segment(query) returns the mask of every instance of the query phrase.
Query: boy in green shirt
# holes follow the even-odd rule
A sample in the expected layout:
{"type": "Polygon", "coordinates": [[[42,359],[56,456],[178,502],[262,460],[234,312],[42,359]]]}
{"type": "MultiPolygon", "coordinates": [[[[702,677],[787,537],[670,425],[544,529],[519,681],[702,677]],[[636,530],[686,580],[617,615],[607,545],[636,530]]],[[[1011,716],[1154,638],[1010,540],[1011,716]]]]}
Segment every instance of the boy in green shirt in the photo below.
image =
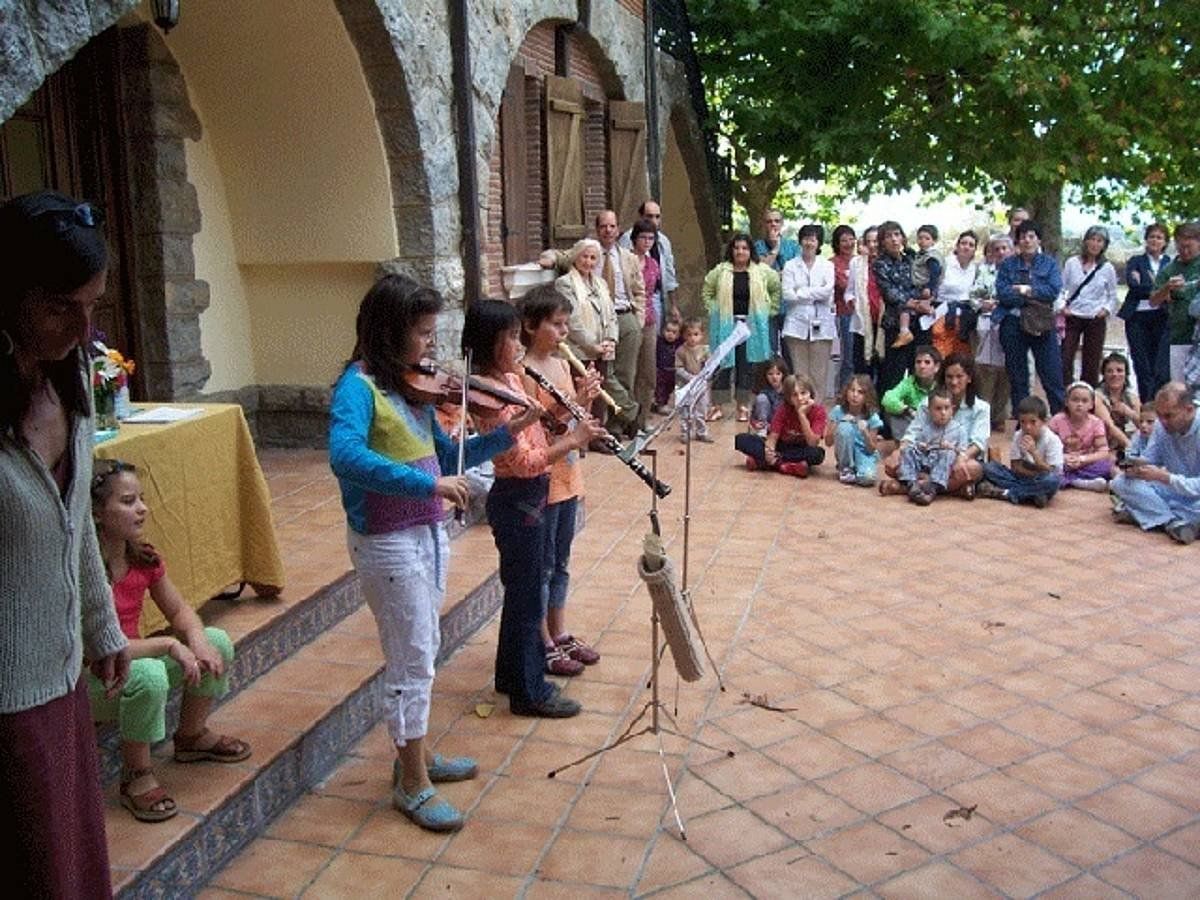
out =
{"type": "Polygon", "coordinates": [[[915,349],[913,370],[907,373],[901,381],[884,393],[881,402],[893,440],[901,440],[917,409],[933,389],[942,360],[940,352],[932,346],[922,345],[915,349]]]}

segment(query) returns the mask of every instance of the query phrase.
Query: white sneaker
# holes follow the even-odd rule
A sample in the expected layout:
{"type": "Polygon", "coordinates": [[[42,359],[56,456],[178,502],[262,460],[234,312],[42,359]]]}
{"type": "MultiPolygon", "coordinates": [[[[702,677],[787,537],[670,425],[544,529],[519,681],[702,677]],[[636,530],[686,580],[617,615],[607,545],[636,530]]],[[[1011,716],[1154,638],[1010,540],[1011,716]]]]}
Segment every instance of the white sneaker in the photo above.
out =
{"type": "Polygon", "coordinates": [[[1107,480],[1101,477],[1089,478],[1078,479],[1072,482],[1070,486],[1076,488],[1094,492],[1107,493],[1109,488],[1109,484],[1107,480]]]}

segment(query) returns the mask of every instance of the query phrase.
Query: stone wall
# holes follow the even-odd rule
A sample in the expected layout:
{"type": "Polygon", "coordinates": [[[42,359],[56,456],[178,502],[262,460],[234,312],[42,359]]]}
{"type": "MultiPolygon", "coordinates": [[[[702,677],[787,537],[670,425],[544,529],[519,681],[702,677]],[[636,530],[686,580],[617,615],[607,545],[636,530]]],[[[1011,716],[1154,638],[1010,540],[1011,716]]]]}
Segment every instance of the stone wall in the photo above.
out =
{"type": "Polygon", "coordinates": [[[6,121],[42,83],[47,76],[58,69],[95,35],[113,25],[123,15],[136,7],[140,0],[1,0],[0,5],[0,122],[6,121]]]}
{"type": "Polygon", "coordinates": [[[199,140],[201,124],[190,104],[184,78],[156,28],[148,23],[121,29],[123,94],[130,148],[128,171],[134,235],[134,289],[140,322],[143,366],[148,394],[155,398],[180,400],[194,397],[201,391],[212,370],[201,349],[200,314],[209,306],[209,284],[196,279],[192,239],[202,226],[195,187],[188,181],[184,139],[199,140]]]}

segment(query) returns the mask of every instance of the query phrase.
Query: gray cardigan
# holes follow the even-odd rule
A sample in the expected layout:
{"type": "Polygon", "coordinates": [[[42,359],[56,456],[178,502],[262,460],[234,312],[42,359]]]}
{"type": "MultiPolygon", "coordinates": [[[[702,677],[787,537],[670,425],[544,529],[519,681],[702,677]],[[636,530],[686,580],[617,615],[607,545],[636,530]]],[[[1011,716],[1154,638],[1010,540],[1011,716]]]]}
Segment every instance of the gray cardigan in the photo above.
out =
{"type": "Polygon", "coordinates": [[[119,626],[90,513],[90,485],[92,474],[92,419],[75,416],[71,422],[71,451],[75,470],[64,502],[48,467],[11,430],[0,434],[0,713],[13,713],[47,703],[72,692],[81,674],[83,655],[95,660],[116,652],[128,643],[119,626]]]}

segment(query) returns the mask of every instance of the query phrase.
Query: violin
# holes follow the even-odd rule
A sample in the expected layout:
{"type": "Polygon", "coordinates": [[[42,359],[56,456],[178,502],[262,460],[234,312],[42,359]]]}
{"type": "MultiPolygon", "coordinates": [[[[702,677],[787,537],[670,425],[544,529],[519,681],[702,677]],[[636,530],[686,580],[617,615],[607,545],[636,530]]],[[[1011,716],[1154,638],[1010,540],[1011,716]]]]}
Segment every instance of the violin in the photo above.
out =
{"type": "MultiPolygon", "coordinates": [[[[431,361],[426,360],[408,367],[399,386],[400,393],[411,403],[439,406],[450,405],[461,406],[463,394],[462,376],[441,370],[431,361]]],[[[466,392],[468,412],[485,416],[494,415],[507,406],[516,406],[525,410],[532,404],[524,394],[517,393],[473,375],[467,377],[466,392]]],[[[557,435],[566,431],[567,425],[546,413],[541,417],[544,425],[557,435]]]]}

